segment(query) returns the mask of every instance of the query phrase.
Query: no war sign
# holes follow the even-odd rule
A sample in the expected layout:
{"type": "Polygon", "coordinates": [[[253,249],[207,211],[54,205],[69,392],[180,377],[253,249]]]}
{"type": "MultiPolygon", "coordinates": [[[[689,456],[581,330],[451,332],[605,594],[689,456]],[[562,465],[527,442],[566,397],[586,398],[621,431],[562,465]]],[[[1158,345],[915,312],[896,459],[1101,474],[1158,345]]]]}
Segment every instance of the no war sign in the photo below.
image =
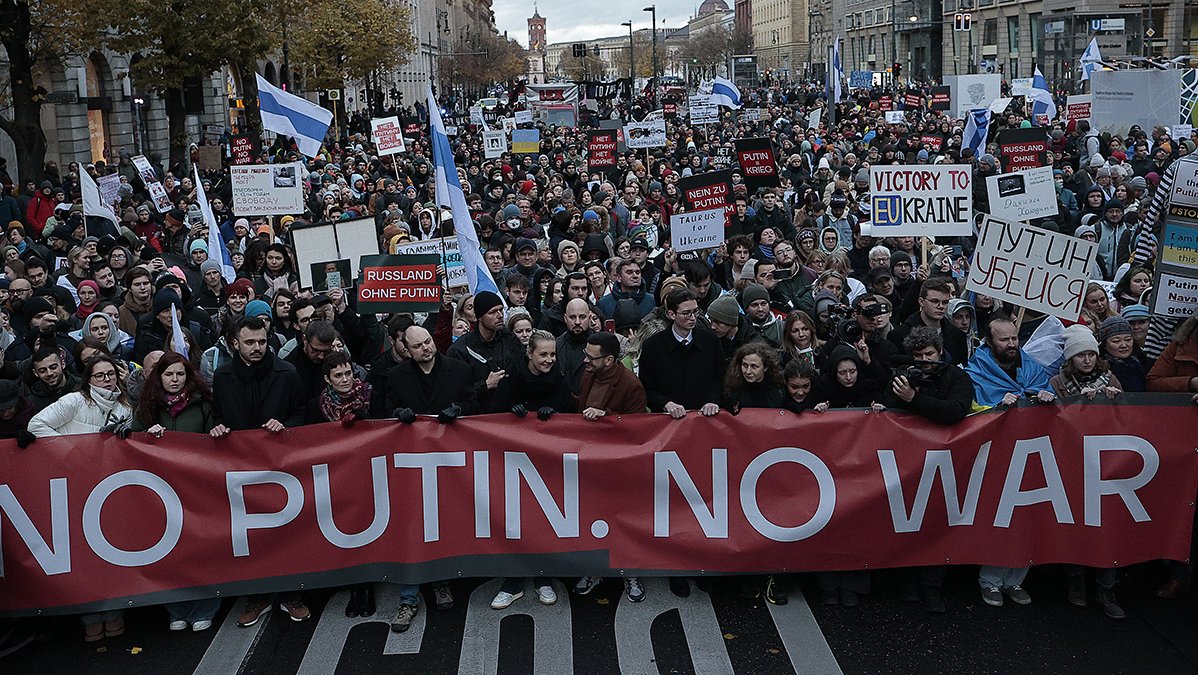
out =
{"type": "Polygon", "coordinates": [[[871,203],[874,235],[879,237],[894,236],[968,236],[972,234],[972,176],[968,168],[956,166],[875,166],[870,168],[871,203]]]}

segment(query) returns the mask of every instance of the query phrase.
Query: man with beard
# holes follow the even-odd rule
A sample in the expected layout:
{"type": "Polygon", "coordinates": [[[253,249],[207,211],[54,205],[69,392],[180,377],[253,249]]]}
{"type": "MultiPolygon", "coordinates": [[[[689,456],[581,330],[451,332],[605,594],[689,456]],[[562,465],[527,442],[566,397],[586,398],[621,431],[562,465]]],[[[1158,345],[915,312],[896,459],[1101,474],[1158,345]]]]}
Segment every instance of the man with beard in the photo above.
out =
{"type": "MultiPolygon", "coordinates": [[[[1023,398],[1042,403],[1052,402],[1057,399],[1049,383],[1048,372],[1020,348],[1017,325],[1010,317],[1001,316],[992,318],[988,326],[984,344],[973,354],[965,368],[974,385],[974,400],[980,405],[989,407],[1014,405],[1023,398]]],[[[984,566],[979,569],[979,581],[984,602],[992,606],[1002,606],[1004,594],[1017,604],[1026,605],[1031,602],[1030,596],[1021,586],[1029,568],[1008,568],[984,566]]]]}
{"type": "Polygon", "coordinates": [[[566,331],[556,338],[556,356],[559,370],[565,378],[572,393],[577,393],[584,363],[584,350],[588,339],[593,333],[590,327],[591,306],[580,297],[568,301],[565,308],[565,317],[566,331]]]}
{"type": "Polygon", "coordinates": [[[490,409],[495,391],[500,381],[521,364],[525,349],[516,336],[505,328],[503,303],[499,296],[489,290],[477,293],[474,302],[477,322],[474,328],[452,344],[446,355],[471,367],[475,397],[484,409],[490,409]]]}
{"type": "Polygon", "coordinates": [[[30,359],[28,370],[25,374],[25,380],[21,395],[29,404],[35,414],[60,398],[68,392],[79,390],[79,379],[67,371],[63,357],[63,352],[56,347],[48,345],[37,350],[30,359]]]}

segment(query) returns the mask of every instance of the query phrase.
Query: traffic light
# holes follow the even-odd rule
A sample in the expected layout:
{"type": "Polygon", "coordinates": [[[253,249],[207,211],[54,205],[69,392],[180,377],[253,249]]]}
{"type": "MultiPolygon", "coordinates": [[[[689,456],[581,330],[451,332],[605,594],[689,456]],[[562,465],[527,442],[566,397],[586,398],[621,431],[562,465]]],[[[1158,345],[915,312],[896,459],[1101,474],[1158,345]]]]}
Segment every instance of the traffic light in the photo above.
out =
{"type": "Polygon", "coordinates": [[[900,77],[901,75],[901,64],[898,62],[894,62],[892,65],[892,72],[895,78],[900,77]]]}
{"type": "Polygon", "coordinates": [[[582,58],[586,56],[587,46],[583,43],[576,43],[572,45],[572,55],[577,58],[582,58]]]}
{"type": "Polygon", "coordinates": [[[971,30],[972,18],[971,13],[959,13],[954,14],[954,31],[961,32],[967,32],[971,30]]]}

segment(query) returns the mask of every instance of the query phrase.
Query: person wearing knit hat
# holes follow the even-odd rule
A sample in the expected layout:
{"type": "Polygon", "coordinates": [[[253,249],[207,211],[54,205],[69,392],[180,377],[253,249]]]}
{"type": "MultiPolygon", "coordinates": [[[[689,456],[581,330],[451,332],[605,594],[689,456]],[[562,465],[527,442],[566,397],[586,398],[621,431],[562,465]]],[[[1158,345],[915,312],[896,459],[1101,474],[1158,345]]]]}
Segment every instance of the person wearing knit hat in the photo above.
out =
{"type": "Polygon", "coordinates": [[[247,304],[243,313],[247,317],[265,316],[269,319],[272,315],[270,306],[264,301],[255,299],[247,304]]]}
{"type": "Polygon", "coordinates": [[[167,309],[172,305],[179,309],[182,309],[182,302],[179,296],[173,289],[165,288],[156,292],[153,298],[152,313],[157,315],[167,309]]]}
{"type": "Polygon", "coordinates": [[[627,334],[628,331],[637,329],[640,325],[640,313],[636,301],[630,298],[621,298],[616,302],[612,317],[615,325],[615,332],[622,335],[627,334]]]}
{"type": "Polygon", "coordinates": [[[496,307],[503,307],[503,302],[499,295],[490,291],[482,291],[474,296],[474,301],[475,317],[481,317],[487,314],[496,307]]]}
{"type": "Polygon", "coordinates": [[[586,221],[588,220],[598,222],[600,218],[597,212],[592,209],[586,209],[582,215],[583,220],[586,221]]]}
{"type": "Polygon", "coordinates": [[[741,292],[740,303],[742,308],[746,308],[754,302],[758,300],[765,300],[768,304],[769,298],[769,291],[763,286],[756,283],[751,283],[741,292]]]}
{"type": "Polygon", "coordinates": [[[269,241],[273,236],[273,231],[270,225],[265,223],[255,227],[255,233],[258,237],[269,241]]]}
{"type": "Polygon", "coordinates": [[[688,289],[687,283],[684,277],[680,276],[672,276],[661,281],[657,290],[658,302],[658,307],[664,307],[666,298],[672,290],[688,289]]]}
{"type": "Polygon", "coordinates": [[[1083,324],[1075,324],[1066,328],[1062,333],[1065,339],[1063,357],[1067,361],[1078,355],[1088,351],[1097,353],[1099,345],[1093,331],[1087,326],[1083,324]]]}
{"type": "Polygon", "coordinates": [[[1098,337],[1101,353],[1106,360],[1112,372],[1121,384],[1124,391],[1135,392],[1147,391],[1147,379],[1149,368],[1143,353],[1137,345],[1133,327],[1123,316],[1108,317],[1100,326],[1098,337]]]}
{"type": "MultiPolygon", "coordinates": [[[[712,322],[716,322],[726,327],[736,328],[740,322],[741,308],[734,296],[727,294],[718,297],[710,304],[707,310],[707,316],[712,322]]],[[[721,332],[717,329],[717,334],[721,332]]]]}

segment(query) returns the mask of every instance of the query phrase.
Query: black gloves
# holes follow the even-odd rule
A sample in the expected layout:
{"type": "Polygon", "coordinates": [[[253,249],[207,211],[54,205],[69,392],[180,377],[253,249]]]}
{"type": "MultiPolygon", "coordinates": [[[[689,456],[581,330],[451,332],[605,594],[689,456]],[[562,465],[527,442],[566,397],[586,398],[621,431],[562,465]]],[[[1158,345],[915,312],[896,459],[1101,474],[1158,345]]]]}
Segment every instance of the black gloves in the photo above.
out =
{"type": "Polygon", "coordinates": [[[410,424],[414,422],[416,418],[416,415],[412,409],[404,407],[396,408],[393,412],[393,416],[400,422],[406,424],[410,424]]]}
{"type": "Polygon", "coordinates": [[[442,424],[447,424],[452,422],[458,418],[462,413],[461,407],[455,402],[443,410],[438,415],[438,421],[442,424]]]}
{"type": "Polygon", "coordinates": [[[22,429],[16,432],[15,438],[19,447],[23,449],[28,447],[36,438],[32,433],[25,429],[22,429]]]}
{"type": "Polygon", "coordinates": [[[511,409],[512,414],[519,418],[524,418],[527,414],[527,408],[522,404],[515,404],[511,409]]]}
{"type": "Polygon", "coordinates": [[[537,412],[537,416],[539,420],[544,421],[549,420],[552,415],[556,412],[552,407],[548,406],[542,406],[537,412]]]}

